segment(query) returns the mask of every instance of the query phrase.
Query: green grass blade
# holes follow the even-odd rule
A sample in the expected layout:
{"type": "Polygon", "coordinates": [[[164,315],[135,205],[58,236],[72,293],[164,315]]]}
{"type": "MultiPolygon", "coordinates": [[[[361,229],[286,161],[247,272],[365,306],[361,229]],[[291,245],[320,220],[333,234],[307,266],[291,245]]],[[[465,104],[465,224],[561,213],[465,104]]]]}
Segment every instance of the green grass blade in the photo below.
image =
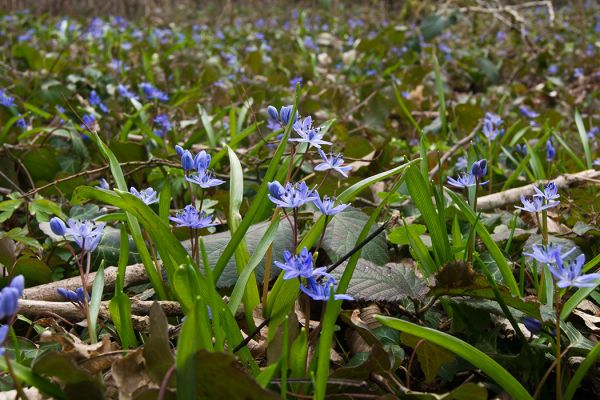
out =
{"type": "Polygon", "coordinates": [[[96,326],[97,328],[97,319],[99,314],[102,297],[104,286],[104,268],[105,260],[103,260],[96,274],[92,287],[92,292],[89,306],[90,320],[91,325],[89,328],[89,334],[92,339],[92,343],[95,343],[97,339],[96,326]]]}
{"type": "Polygon", "coordinates": [[[211,147],[215,147],[217,144],[216,137],[212,125],[211,117],[204,108],[200,105],[196,106],[203,126],[206,132],[209,143],[211,147]]]}
{"type": "Polygon", "coordinates": [[[580,114],[576,109],[575,114],[575,120],[580,139],[581,140],[585,155],[587,167],[588,169],[592,169],[593,167],[592,153],[590,147],[588,137],[580,114]]]}
{"type": "Polygon", "coordinates": [[[395,318],[382,316],[374,316],[378,321],[384,325],[397,330],[423,339],[440,346],[450,351],[459,356],[481,370],[503,388],[512,398],[522,400],[533,399],[526,389],[522,386],[520,382],[507,371],[499,364],[487,355],[468,343],[448,334],[395,318]]]}
{"type": "Polygon", "coordinates": [[[446,192],[458,207],[471,225],[475,224],[475,227],[477,234],[487,248],[498,267],[504,280],[504,284],[508,287],[512,295],[520,296],[518,285],[512,273],[512,271],[503,253],[494,241],[484,225],[478,220],[477,216],[459,195],[450,190],[446,190],[446,192]]]}
{"type": "Polygon", "coordinates": [[[589,369],[595,364],[597,360],[600,356],[600,343],[597,343],[594,347],[588,354],[583,361],[579,366],[570,381],[565,391],[563,396],[563,400],[571,400],[575,394],[581,382],[586,375],[589,369]]]}
{"type": "Polygon", "coordinates": [[[436,89],[438,97],[439,107],[439,113],[441,124],[441,129],[442,137],[446,139],[447,129],[446,107],[445,100],[444,91],[442,78],[440,66],[437,58],[435,54],[433,55],[435,79],[436,85],[436,89]]]}

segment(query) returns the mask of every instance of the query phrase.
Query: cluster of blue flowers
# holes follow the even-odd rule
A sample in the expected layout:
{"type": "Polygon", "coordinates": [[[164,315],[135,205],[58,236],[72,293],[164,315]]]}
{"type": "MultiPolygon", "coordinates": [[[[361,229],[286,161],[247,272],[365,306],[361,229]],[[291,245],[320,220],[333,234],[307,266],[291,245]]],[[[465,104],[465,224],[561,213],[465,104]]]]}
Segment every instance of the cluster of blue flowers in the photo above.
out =
{"type": "Polygon", "coordinates": [[[0,320],[5,321],[5,324],[0,325],[0,356],[4,354],[5,350],[4,344],[8,334],[9,328],[15,320],[15,317],[18,310],[18,300],[23,294],[25,282],[23,275],[18,275],[13,278],[9,284],[0,291],[0,320]]]}
{"type": "Polygon", "coordinates": [[[504,134],[504,130],[505,129],[501,128],[503,121],[498,115],[488,112],[485,115],[483,125],[483,132],[488,141],[494,141],[498,137],[502,136],[504,134]]]}
{"type": "MultiPolygon", "coordinates": [[[[283,279],[287,280],[296,278],[300,280],[300,289],[308,296],[314,300],[319,301],[327,301],[334,292],[336,287],[336,282],[334,277],[330,274],[326,272],[326,268],[313,268],[313,255],[304,247],[299,255],[292,255],[289,251],[285,250],[283,255],[285,262],[273,262],[276,266],[284,271],[283,279]],[[304,278],[306,282],[305,286],[302,281],[304,278]]],[[[343,294],[334,294],[334,300],[354,300],[351,296],[343,294]]]]}
{"type": "Polygon", "coordinates": [[[558,188],[554,182],[551,182],[544,186],[544,190],[542,191],[536,187],[534,187],[536,192],[530,200],[525,196],[521,196],[521,201],[524,206],[516,206],[514,207],[528,212],[534,212],[536,213],[551,208],[555,207],[561,202],[553,200],[559,199],[558,188]]]}
{"type": "MultiPolygon", "coordinates": [[[[215,178],[213,173],[208,169],[211,161],[211,156],[203,150],[194,155],[188,150],[183,149],[182,147],[177,145],[175,147],[184,171],[184,176],[187,182],[198,186],[202,189],[206,189],[224,184],[225,181],[215,178]]],[[[175,223],[177,227],[187,227],[193,229],[200,229],[216,225],[211,217],[206,215],[205,211],[196,208],[195,203],[187,206],[182,210],[178,211],[175,217],[170,217],[170,220],[175,223]]],[[[192,192],[192,200],[194,198],[192,192]]]]}
{"type": "Polygon", "coordinates": [[[84,309],[86,301],[89,298],[82,287],[78,287],[75,291],[63,288],[58,288],[57,293],[80,309],[84,309]]]}
{"type": "MultiPolygon", "coordinates": [[[[0,89],[0,105],[15,110],[16,107],[13,96],[9,96],[4,89],[0,89]]],[[[15,125],[22,129],[27,129],[28,125],[25,119],[22,116],[16,120],[15,125]]],[[[18,114],[16,116],[21,116],[16,111],[12,111],[18,114]]]]}
{"type": "Polygon", "coordinates": [[[59,236],[70,237],[84,253],[89,253],[94,251],[102,239],[105,223],[97,223],[93,221],[83,220],[68,219],[66,225],[64,221],[57,217],[53,217],[50,221],[50,226],[53,233],[59,236]]]}
{"type": "MultiPolygon", "coordinates": [[[[286,250],[283,255],[285,262],[276,261],[275,265],[284,271],[284,279],[299,279],[301,291],[314,300],[327,301],[337,286],[333,276],[326,272],[325,268],[313,268],[313,255],[304,247],[299,254],[295,255],[286,250]]],[[[284,185],[276,181],[268,182],[268,198],[280,209],[292,209],[295,217],[298,209],[308,203],[313,203],[326,218],[333,216],[345,210],[350,204],[341,204],[335,205],[335,198],[327,196],[321,197],[315,188],[310,189],[305,182],[295,183],[289,182],[284,185]]],[[[351,167],[343,165],[344,161],[341,155],[326,154],[321,148],[322,145],[331,145],[331,143],[322,139],[324,135],[319,128],[313,127],[313,118],[309,116],[302,119],[297,112],[292,123],[293,129],[299,137],[288,139],[293,143],[305,143],[308,151],[312,147],[316,148],[323,161],[314,167],[314,171],[324,171],[335,170],[346,178],[351,167]]],[[[270,124],[274,129],[279,129],[289,123],[293,107],[289,106],[282,107],[280,111],[270,105],[267,110],[270,118],[270,124]]],[[[334,294],[336,300],[342,299],[351,300],[351,297],[343,294],[334,294]]],[[[297,222],[292,225],[295,239],[297,236],[297,222]]],[[[325,223],[324,231],[328,224],[325,223]]]]}
{"type": "Polygon", "coordinates": [[[470,173],[463,173],[457,178],[448,177],[448,184],[454,187],[464,189],[473,186],[480,185],[484,185],[488,183],[488,181],[481,181],[487,174],[487,160],[483,159],[482,160],[476,161],[471,165],[471,169],[470,173]]]}

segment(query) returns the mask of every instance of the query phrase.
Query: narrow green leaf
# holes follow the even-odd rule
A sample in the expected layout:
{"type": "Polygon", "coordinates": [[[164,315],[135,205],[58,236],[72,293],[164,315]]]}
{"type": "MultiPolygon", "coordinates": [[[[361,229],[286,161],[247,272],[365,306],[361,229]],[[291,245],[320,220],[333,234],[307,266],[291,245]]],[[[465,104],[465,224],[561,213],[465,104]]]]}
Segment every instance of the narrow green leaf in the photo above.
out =
{"type": "Polygon", "coordinates": [[[580,114],[576,109],[575,114],[575,120],[580,139],[581,140],[585,155],[587,167],[588,169],[592,169],[593,167],[592,153],[590,147],[589,142],[585,128],[580,114]]]}
{"type": "Polygon", "coordinates": [[[374,316],[378,321],[384,325],[423,339],[440,346],[454,353],[481,370],[502,387],[512,398],[525,400],[529,399],[533,399],[526,389],[507,371],[499,364],[490,357],[472,345],[446,333],[424,327],[405,321],[391,317],[379,316],[374,316]]]}
{"type": "Polygon", "coordinates": [[[97,272],[93,283],[89,309],[91,326],[89,328],[89,332],[90,336],[95,343],[97,339],[96,326],[97,328],[97,319],[99,314],[102,297],[103,293],[104,285],[104,267],[105,261],[103,260],[97,272]]]}

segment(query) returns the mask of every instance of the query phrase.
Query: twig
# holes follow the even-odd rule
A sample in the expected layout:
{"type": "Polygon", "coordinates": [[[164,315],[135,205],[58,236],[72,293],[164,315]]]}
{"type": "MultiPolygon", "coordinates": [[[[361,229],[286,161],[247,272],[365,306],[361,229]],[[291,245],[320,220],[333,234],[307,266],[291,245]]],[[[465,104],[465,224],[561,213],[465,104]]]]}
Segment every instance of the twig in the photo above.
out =
{"type": "Polygon", "coordinates": [[[553,181],[559,189],[567,188],[581,182],[590,180],[600,178],[600,171],[594,170],[587,170],[572,174],[565,174],[551,180],[546,180],[538,181],[532,184],[481,197],[478,200],[477,209],[484,210],[502,207],[509,204],[513,204],[519,202],[521,196],[527,196],[535,193],[533,187],[538,187],[547,183],[553,181]]]}

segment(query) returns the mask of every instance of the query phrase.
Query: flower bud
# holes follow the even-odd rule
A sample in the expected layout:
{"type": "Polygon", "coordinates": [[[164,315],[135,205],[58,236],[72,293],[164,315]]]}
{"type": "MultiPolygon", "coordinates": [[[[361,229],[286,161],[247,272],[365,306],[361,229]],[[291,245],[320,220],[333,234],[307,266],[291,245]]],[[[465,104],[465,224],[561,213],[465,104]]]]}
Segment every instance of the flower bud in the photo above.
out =
{"type": "Polygon", "coordinates": [[[277,109],[273,106],[269,105],[267,109],[268,114],[271,119],[274,120],[278,120],[278,113],[277,109]]]}
{"type": "Polygon", "coordinates": [[[477,178],[481,179],[482,178],[487,174],[487,160],[483,159],[473,163],[471,169],[471,174],[477,178]]]}
{"type": "Polygon", "coordinates": [[[541,331],[542,327],[542,323],[538,320],[534,318],[528,317],[523,318],[523,323],[528,330],[533,334],[537,334],[541,331]]]}
{"type": "Polygon", "coordinates": [[[176,152],[181,158],[185,150],[180,146],[178,145],[176,145],[175,148],[176,152]]]}
{"type": "Polygon", "coordinates": [[[65,234],[66,230],[66,226],[64,222],[59,218],[57,217],[52,217],[50,221],[50,227],[53,233],[59,236],[63,236],[65,234]]]}
{"type": "Polygon", "coordinates": [[[279,199],[283,193],[285,191],[283,187],[279,182],[275,181],[267,183],[268,189],[270,193],[274,198],[279,199]]]}
{"type": "Polygon", "coordinates": [[[181,158],[181,164],[185,172],[193,169],[194,167],[194,160],[190,152],[191,151],[186,150],[182,153],[181,158]]]}
{"type": "Polygon", "coordinates": [[[198,170],[199,171],[208,169],[211,160],[211,156],[203,150],[199,153],[198,153],[194,159],[194,168],[198,170]]]}
{"type": "MultiPolygon", "coordinates": [[[[292,105],[288,105],[281,108],[280,112],[280,116],[281,122],[286,125],[287,125],[291,117],[291,114],[293,110],[293,106],[292,105]]],[[[293,122],[296,122],[298,118],[298,112],[294,117],[293,122]]]]}
{"type": "Polygon", "coordinates": [[[23,275],[16,275],[12,280],[9,285],[11,287],[17,290],[19,298],[22,294],[23,294],[25,282],[24,277],[23,275]]]}

